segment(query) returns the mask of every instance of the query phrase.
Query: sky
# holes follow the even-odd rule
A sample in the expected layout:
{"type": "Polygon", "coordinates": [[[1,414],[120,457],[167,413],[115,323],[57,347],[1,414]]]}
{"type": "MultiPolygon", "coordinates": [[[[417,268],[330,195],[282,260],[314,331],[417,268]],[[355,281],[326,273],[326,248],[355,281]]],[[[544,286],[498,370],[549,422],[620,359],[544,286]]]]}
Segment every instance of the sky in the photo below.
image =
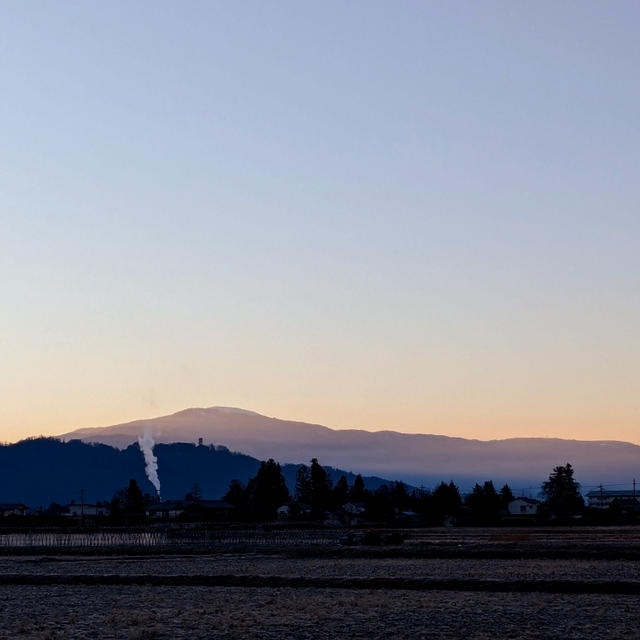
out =
{"type": "Polygon", "coordinates": [[[640,82],[640,4],[634,1],[498,2],[373,1],[273,2],[53,2],[0,2],[0,441],[168,414],[188,407],[233,406],[339,428],[391,429],[484,439],[530,436],[640,441],[640,82]]]}

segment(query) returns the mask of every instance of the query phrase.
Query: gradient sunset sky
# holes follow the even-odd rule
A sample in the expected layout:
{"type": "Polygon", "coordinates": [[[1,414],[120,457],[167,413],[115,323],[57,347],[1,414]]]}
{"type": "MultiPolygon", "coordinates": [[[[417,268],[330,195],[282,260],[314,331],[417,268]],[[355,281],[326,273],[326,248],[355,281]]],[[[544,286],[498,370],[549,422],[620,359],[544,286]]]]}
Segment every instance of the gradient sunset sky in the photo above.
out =
{"type": "Polygon", "coordinates": [[[512,2],[299,2],[37,2],[26,0],[0,6],[0,441],[167,414],[191,406],[234,405],[274,416],[341,427],[382,428],[480,438],[539,436],[640,441],[640,2],[512,2]]]}

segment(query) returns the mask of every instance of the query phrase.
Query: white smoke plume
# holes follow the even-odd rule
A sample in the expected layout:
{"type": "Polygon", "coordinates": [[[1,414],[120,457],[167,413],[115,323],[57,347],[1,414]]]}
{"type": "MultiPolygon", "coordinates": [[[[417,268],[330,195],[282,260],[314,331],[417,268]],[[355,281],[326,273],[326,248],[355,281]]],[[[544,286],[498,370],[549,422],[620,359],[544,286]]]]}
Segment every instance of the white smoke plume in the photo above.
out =
{"type": "Polygon", "coordinates": [[[156,490],[158,497],[160,494],[160,483],[158,475],[158,462],[156,457],[153,452],[154,440],[151,434],[150,430],[145,430],[144,435],[139,437],[138,441],[145,460],[145,471],[148,478],[156,490]]]}

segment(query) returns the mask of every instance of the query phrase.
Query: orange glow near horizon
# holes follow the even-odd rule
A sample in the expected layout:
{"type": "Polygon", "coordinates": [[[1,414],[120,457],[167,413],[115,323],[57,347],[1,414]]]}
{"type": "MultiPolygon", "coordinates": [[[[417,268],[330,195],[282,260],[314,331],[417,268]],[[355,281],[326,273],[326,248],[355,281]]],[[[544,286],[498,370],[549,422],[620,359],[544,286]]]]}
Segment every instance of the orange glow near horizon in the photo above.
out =
{"type": "MultiPolygon", "coordinates": [[[[430,415],[413,417],[408,411],[400,412],[389,408],[386,412],[381,408],[368,412],[360,408],[350,411],[324,408],[316,413],[305,411],[299,406],[283,409],[276,407],[260,407],[228,402],[219,402],[214,405],[210,403],[194,403],[170,407],[132,406],[125,411],[104,410],[97,413],[90,408],[69,407],[68,414],[58,411],[38,419],[35,415],[14,428],[3,427],[0,432],[2,442],[13,442],[27,437],[57,435],[80,428],[108,426],[148,418],[154,418],[171,414],[186,408],[216,406],[235,406],[275,418],[319,424],[335,429],[361,429],[371,431],[387,430],[408,433],[425,433],[470,439],[489,440],[522,437],[542,437],[584,440],[618,440],[640,444],[633,416],[594,415],[588,421],[575,416],[562,415],[534,416],[494,415],[480,419],[458,414],[447,416],[435,412],[430,415]],[[610,428],[602,428],[607,423],[610,428]]],[[[13,424],[20,424],[16,416],[13,424]]]]}

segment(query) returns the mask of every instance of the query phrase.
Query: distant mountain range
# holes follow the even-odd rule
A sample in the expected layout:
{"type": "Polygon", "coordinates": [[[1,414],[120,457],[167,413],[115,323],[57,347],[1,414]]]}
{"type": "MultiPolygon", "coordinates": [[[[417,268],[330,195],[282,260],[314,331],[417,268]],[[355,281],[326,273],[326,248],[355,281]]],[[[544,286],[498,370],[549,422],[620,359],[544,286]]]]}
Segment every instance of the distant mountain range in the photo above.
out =
{"type": "Polygon", "coordinates": [[[246,410],[224,407],[186,409],[172,415],[105,427],[81,429],[61,435],[65,439],[79,438],[87,442],[99,442],[121,447],[131,445],[145,429],[150,431],[156,442],[197,442],[200,437],[205,444],[212,443],[262,459],[273,458],[283,463],[307,462],[314,456],[323,464],[364,474],[399,479],[413,485],[431,487],[441,480],[454,480],[464,489],[474,484],[492,478],[496,484],[507,482],[517,491],[524,488],[534,495],[554,466],[570,462],[575,469],[576,479],[586,485],[621,483],[631,484],[635,477],[640,478],[640,446],[620,441],[585,441],[550,438],[518,438],[484,441],[425,434],[406,434],[393,431],[336,430],[320,425],[271,418],[246,410]]]}
{"type": "MultiPolygon", "coordinates": [[[[66,504],[72,501],[90,503],[111,499],[118,490],[128,486],[129,479],[134,478],[144,492],[153,495],[154,488],[146,476],[143,455],[137,442],[123,449],[119,449],[103,444],[90,444],[75,440],[65,442],[52,438],[35,438],[8,445],[0,445],[0,502],[20,502],[34,508],[46,507],[52,502],[66,504]]],[[[204,498],[219,498],[225,494],[232,479],[237,479],[244,483],[255,474],[260,464],[259,460],[247,455],[231,452],[224,447],[200,446],[190,443],[157,444],[154,448],[163,498],[183,498],[197,482],[204,498]]],[[[292,464],[281,467],[290,492],[295,488],[295,475],[299,465],[292,464]]],[[[349,484],[353,483],[355,476],[337,469],[325,467],[334,483],[344,473],[349,484]]],[[[364,477],[365,487],[375,489],[389,481],[374,477],[364,477]]]]}

